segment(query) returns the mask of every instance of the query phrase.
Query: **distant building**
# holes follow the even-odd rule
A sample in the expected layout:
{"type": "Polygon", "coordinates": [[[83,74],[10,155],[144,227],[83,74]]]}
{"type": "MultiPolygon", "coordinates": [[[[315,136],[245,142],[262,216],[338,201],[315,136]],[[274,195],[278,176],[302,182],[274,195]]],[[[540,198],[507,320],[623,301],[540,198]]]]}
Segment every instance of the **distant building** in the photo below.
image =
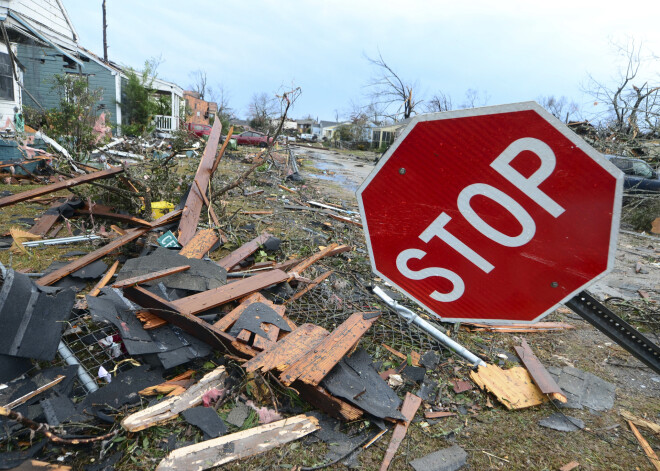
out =
{"type": "Polygon", "coordinates": [[[214,119],[218,110],[217,103],[209,102],[203,100],[198,92],[192,91],[184,91],[183,94],[186,104],[186,109],[187,113],[185,118],[185,122],[193,125],[197,124],[210,125],[212,119],[214,119]]]}
{"type": "Polygon", "coordinates": [[[405,127],[413,118],[408,118],[395,123],[372,127],[371,130],[371,137],[372,147],[376,149],[382,148],[383,144],[387,145],[391,145],[405,127]]]}

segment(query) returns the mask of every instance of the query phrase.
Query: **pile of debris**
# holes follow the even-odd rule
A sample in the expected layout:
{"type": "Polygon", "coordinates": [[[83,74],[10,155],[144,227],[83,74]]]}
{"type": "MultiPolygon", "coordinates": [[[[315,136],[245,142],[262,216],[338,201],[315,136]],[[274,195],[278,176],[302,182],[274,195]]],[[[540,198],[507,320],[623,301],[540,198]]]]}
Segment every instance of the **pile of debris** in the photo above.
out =
{"type": "MultiPolygon", "coordinates": [[[[28,231],[12,230],[12,250],[104,238],[111,241],[88,253],[70,254],[71,261],[54,263],[43,273],[25,273],[0,265],[0,318],[5,326],[0,337],[0,421],[6,433],[0,439],[5,452],[0,454],[0,469],[12,469],[33,458],[72,463],[75,447],[92,443],[101,451],[85,469],[110,469],[128,454],[115,446],[129,434],[145,434],[139,443],[148,444],[147,432],[179,417],[200,432],[181,442],[175,434],[162,439],[166,456],[153,465],[158,469],[206,469],[253,456],[309,435],[330,445],[327,455],[317,462],[319,468],[340,462],[355,467],[357,455],[393,430],[379,469],[388,469],[420,407],[426,426],[456,415],[473,413],[480,407],[455,398],[478,393],[474,385],[490,393],[508,409],[520,409],[554,401],[561,406],[603,410],[613,407],[614,387],[592,375],[572,368],[546,370],[524,340],[516,351],[522,363],[506,370],[469,353],[470,373],[461,377],[457,361],[432,338],[393,315],[400,306],[383,293],[380,304],[368,290],[366,278],[352,274],[358,286],[352,296],[340,296],[343,279],[327,287],[334,270],[313,271],[323,261],[359,255],[350,245],[332,242],[323,232],[325,221],[313,229],[303,227],[320,247],[309,254],[279,260],[285,241],[265,231],[214,261],[208,256],[230,242],[211,203],[210,182],[225,149],[219,149],[220,126],[217,120],[187,195],[175,208],[152,221],[114,211],[111,207],[68,198],[52,198],[50,207],[28,231]],[[111,231],[56,239],[43,237],[57,233],[73,214],[113,220],[128,227],[111,226],[111,231]],[[423,338],[423,352],[408,347],[404,353],[386,343],[388,338],[405,332],[423,338]],[[376,361],[369,352],[374,346],[399,362],[376,361]],[[383,334],[364,348],[366,334],[380,330],[383,334]],[[96,284],[83,298],[74,289],[86,289],[90,279],[96,284]],[[203,207],[207,208],[211,225],[200,222],[203,207]],[[443,386],[440,376],[451,375],[443,386]],[[115,259],[110,267],[103,260],[115,259]]],[[[307,212],[359,231],[354,212],[338,206],[301,198],[279,179],[283,212],[307,212]]],[[[110,167],[0,198],[0,208],[94,181],[121,176],[124,167],[110,167]]],[[[467,463],[467,452],[455,444],[409,463],[416,470],[455,470],[467,463]]],[[[579,420],[558,413],[541,421],[542,426],[571,430],[585,427],[579,420]]],[[[273,157],[271,163],[283,165],[290,180],[296,181],[297,163],[294,155],[273,157]]],[[[545,323],[518,329],[566,329],[569,324],[545,323]]],[[[266,161],[256,154],[248,158],[252,169],[266,161]]],[[[257,217],[273,215],[270,210],[242,212],[257,217]]],[[[141,153],[128,151],[122,156],[130,160],[141,153]]],[[[243,196],[262,194],[263,190],[252,190],[243,196]]],[[[116,141],[104,153],[124,143],[116,141]]],[[[155,144],[149,153],[167,146],[155,144]]]]}

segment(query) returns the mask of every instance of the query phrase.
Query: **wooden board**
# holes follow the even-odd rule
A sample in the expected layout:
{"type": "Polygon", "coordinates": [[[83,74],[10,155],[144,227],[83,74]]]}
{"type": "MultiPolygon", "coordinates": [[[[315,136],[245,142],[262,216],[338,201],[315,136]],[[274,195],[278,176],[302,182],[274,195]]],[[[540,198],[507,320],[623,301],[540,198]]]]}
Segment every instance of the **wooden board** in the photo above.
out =
{"type": "Polygon", "coordinates": [[[520,409],[542,404],[548,400],[548,399],[533,382],[531,376],[525,368],[521,367],[515,367],[505,371],[495,365],[488,365],[484,366],[479,366],[477,371],[471,371],[470,375],[472,379],[480,388],[488,391],[494,395],[503,405],[509,409],[520,409]]]}
{"type": "Polygon", "coordinates": [[[222,465],[238,459],[242,459],[262,453],[281,445],[300,438],[319,429],[316,417],[300,415],[263,425],[177,449],[172,452],[157,465],[156,471],[174,471],[189,470],[200,471],[222,465]]]}
{"type": "Polygon", "coordinates": [[[289,385],[297,380],[316,387],[330,371],[357,343],[364,334],[378,318],[378,315],[369,319],[365,319],[364,313],[359,312],[352,315],[328,336],[324,338],[320,344],[285,370],[280,374],[280,379],[284,384],[289,385]]]}
{"type": "Polygon", "coordinates": [[[636,427],[631,421],[628,421],[629,426],[648,458],[652,465],[656,470],[656,471],[660,471],[660,460],[647,441],[641,434],[636,427]]]}
{"type": "Polygon", "coordinates": [[[391,439],[379,471],[383,471],[387,470],[407,432],[407,430],[410,424],[422,402],[421,398],[409,392],[407,392],[400,411],[405,418],[405,423],[398,423],[394,428],[391,439]]]}
{"type": "Polygon", "coordinates": [[[289,271],[291,278],[292,278],[296,275],[300,275],[304,270],[308,268],[319,260],[323,258],[336,249],[340,247],[337,243],[332,243],[324,248],[324,249],[316,253],[304,260],[289,271]]]}
{"type": "Polygon", "coordinates": [[[638,426],[644,427],[650,430],[656,434],[657,434],[660,439],[660,425],[654,422],[649,421],[634,415],[628,411],[624,410],[620,410],[619,412],[622,417],[638,426]]]}
{"type": "Polygon", "coordinates": [[[37,235],[44,237],[52,227],[57,221],[60,217],[60,213],[56,208],[62,204],[58,202],[53,204],[38,220],[32,227],[28,232],[37,235]]]}
{"type": "Polygon", "coordinates": [[[321,327],[311,324],[303,324],[278,342],[275,345],[261,353],[243,365],[246,371],[250,372],[260,369],[263,373],[275,369],[282,371],[286,370],[288,367],[307,355],[320,344],[323,339],[329,335],[327,331],[321,327]]]}
{"type": "Polygon", "coordinates": [[[266,232],[264,232],[254,239],[242,245],[242,246],[235,250],[225,257],[217,262],[218,264],[227,270],[229,270],[233,267],[256,251],[262,244],[272,236],[266,232]]]}
{"type": "Polygon", "coordinates": [[[122,167],[114,167],[109,169],[75,177],[61,182],[43,186],[30,190],[5,197],[0,199],[0,208],[11,205],[53,192],[72,187],[100,179],[107,178],[120,173],[124,171],[122,167]]]}
{"type": "Polygon", "coordinates": [[[115,273],[118,267],[119,262],[117,259],[104,275],[100,281],[95,285],[88,295],[94,297],[98,295],[103,287],[105,287],[115,273]]]}
{"type": "MultiPolygon", "coordinates": [[[[254,293],[245,297],[238,306],[216,322],[214,325],[221,330],[226,331],[235,323],[249,305],[255,303],[261,303],[265,304],[276,311],[280,316],[284,316],[285,307],[281,305],[276,305],[259,293],[254,293]]],[[[296,328],[294,323],[292,329],[296,328]]]]}
{"type": "Polygon", "coordinates": [[[138,238],[150,230],[147,228],[141,228],[127,232],[127,234],[114,240],[102,247],[68,264],[61,268],[39,278],[36,283],[42,286],[48,286],[58,281],[66,276],[107,255],[116,249],[138,238]]]}
{"type": "Polygon", "coordinates": [[[527,343],[523,338],[521,346],[515,346],[514,348],[517,354],[528,371],[532,379],[542,393],[550,396],[550,398],[558,400],[563,403],[567,403],[567,398],[549,373],[535,355],[527,343]]]}
{"type": "Polygon", "coordinates": [[[288,304],[295,301],[317,286],[332,274],[334,271],[330,270],[321,275],[315,279],[303,289],[295,294],[290,298],[283,303],[288,304]]]}
{"type": "Polygon", "coordinates": [[[129,215],[112,212],[112,208],[96,204],[90,206],[86,204],[83,208],[75,210],[77,214],[86,215],[91,215],[103,218],[112,219],[128,223],[129,224],[145,227],[150,227],[151,223],[145,220],[129,215]]]}
{"type": "Polygon", "coordinates": [[[18,466],[10,470],[13,471],[69,471],[72,469],[71,467],[57,464],[49,463],[32,459],[25,461],[18,466]]]}
{"type": "Polygon", "coordinates": [[[174,267],[161,270],[154,272],[125,279],[121,281],[117,282],[112,285],[113,288],[124,288],[133,285],[144,283],[165,277],[174,274],[186,271],[191,268],[188,264],[182,266],[174,267]]]}
{"type": "Polygon", "coordinates": [[[171,397],[154,405],[141,410],[124,418],[121,422],[122,427],[129,432],[136,432],[167,421],[176,417],[180,412],[196,406],[202,403],[202,396],[211,389],[215,388],[219,390],[224,389],[227,376],[225,368],[221,366],[208,373],[197,383],[192,386],[180,395],[171,397]]]}
{"type": "Polygon", "coordinates": [[[200,229],[195,235],[178,253],[188,258],[198,259],[202,259],[206,253],[208,253],[219,240],[219,238],[213,229],[200,229]]]}
{"type": "Polygon", "coordinates": [[[286,273],[280,270],[273,270],[228,284],[217,288],[173,301],[173,304],[182,312],[193,314],[198,314],[231,301],[242,297],[270,286],[287,280],[288,276],[286,273]]]}
{"type": "Polygon", "coordinates": [[[211,178],[219,142],[221,136],[222,126],[220,120],[215,120],[194,179],[196,183],[192,185],[185,205],[179,226],[179,235],[178,239],[181,244],[185,246],[193,237],[196,231],[204,199],[203,195],[207,190],[208,184],[211,178]]]}

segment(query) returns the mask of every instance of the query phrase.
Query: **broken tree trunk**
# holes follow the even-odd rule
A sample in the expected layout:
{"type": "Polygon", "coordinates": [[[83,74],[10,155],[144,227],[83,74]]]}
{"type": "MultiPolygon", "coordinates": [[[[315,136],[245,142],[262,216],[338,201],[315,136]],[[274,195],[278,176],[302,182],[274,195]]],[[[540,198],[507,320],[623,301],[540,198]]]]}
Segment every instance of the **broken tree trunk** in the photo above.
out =
{"type": "Polygon", "coordinates": [[[156,469],[158,471],[183,470],[200,471],[225,464],[237,459],[241,459],[256,455],[300,438],[319,429],[318,421],[315,417],[300,415],[199,443],[175,450],[162,460],[156,469]]]}
{"type": "Polygon", "coordinates": [[[197,383],[178,396],[173,396],[152,406],[146,408],[128,416],[122,420],[121,424],[124,429],[130,432],[136,432],[167,421],[175,417],[184,410],[194,407],[202,403],[202,397],[208,391],[214,388],[220,391],[224,390],[227,377],[225,368],[221,366],[207,374],[197,383]]]}
{"type": "Polygon", "coordinates": [[[193,237],[197,229],[197,224],[200,216],[204,198],[203,194],[207,191],[208,184],[211,178],[222,129],[221,121],[216,119],[208,139],[207,144],[196,173],[195,178],[185,205],[179,227],[179,235],[178,240],[182,245],[186,245],[193,237]]]}
{"type": "Polygon", "coordinates": [[[120,167],[114,167],[107,170],[101,171],[79,176],[60,182],[48,185],[5,197],[0,199],[0,207],[4,207],[50,193],[100,179],[107,178],[122,172],[125,170],[120,167]]]}

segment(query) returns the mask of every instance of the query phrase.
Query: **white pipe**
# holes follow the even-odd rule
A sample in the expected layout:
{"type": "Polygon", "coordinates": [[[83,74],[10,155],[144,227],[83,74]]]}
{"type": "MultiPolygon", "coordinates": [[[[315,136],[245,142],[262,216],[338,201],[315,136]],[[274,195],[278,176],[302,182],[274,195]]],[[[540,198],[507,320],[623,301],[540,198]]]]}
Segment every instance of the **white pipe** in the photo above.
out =
{"type": "Polygon", "coordinates": [[[400,305],[383,291],[380,287],[375,286],[371,291],[375,294],[409,323],[413,323],[444,345],[471,363],[477,366],[486,366],[486,363],[464,347],[437,329],[432,325],[412,311],[400,305]]]}
{"type": "Polygon", "coordinates": [[[79,378],[83,384],[85,388],[90,393],[94,392],[99,389],[98,386],[92,377],[87,373],[73,353],[64,343],[65,342],[60,341],[58,347],[58,352],[68,365],[77,365],[78,369],[77,373],[79,378]]]}
{"type": "Polygon", "coordinates": [[[96,235],[84,235],[80,236],[76,236],[64,238],[54,239],[48,239],[24,242],[21,244],[25,247],[33,247],[41,245],[53,245],[66,244],[85,241],[97,240],[103,237],[96,235]]]}

